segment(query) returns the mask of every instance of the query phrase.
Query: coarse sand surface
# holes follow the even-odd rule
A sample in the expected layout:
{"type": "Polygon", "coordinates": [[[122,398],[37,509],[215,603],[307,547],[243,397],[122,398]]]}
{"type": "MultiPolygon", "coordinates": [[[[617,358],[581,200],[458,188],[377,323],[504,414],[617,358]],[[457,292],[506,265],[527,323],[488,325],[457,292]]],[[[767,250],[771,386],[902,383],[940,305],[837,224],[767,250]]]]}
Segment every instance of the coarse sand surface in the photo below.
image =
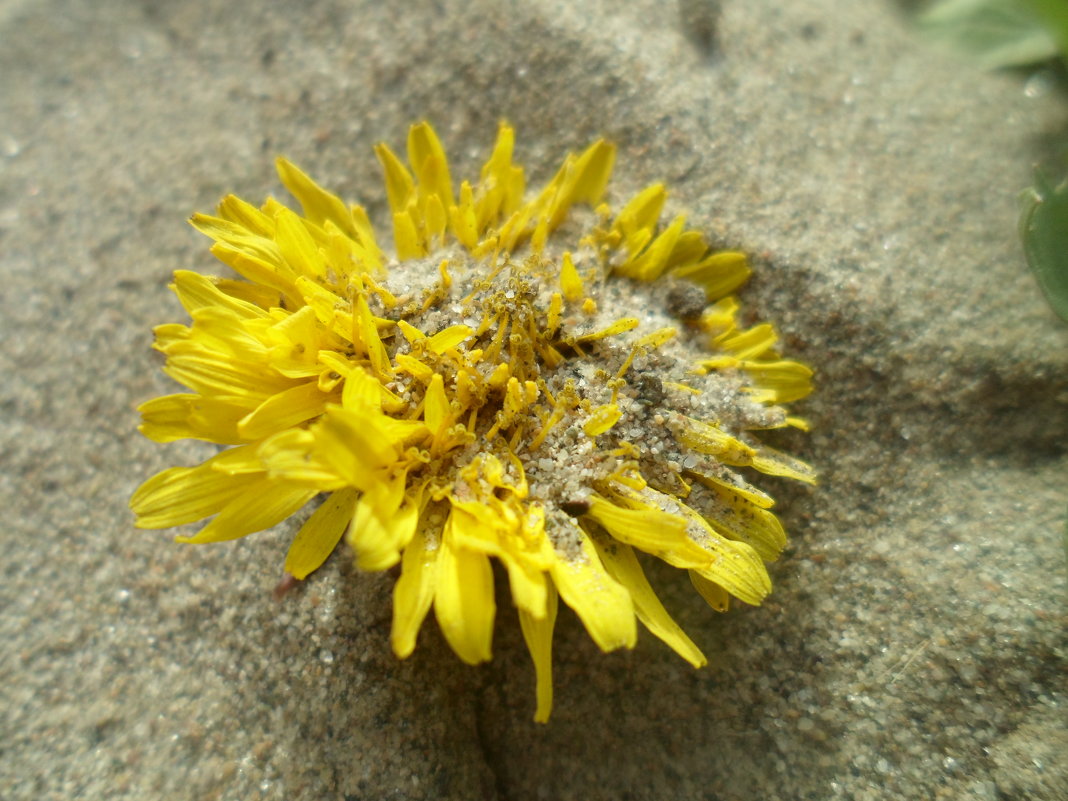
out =
{"type": "Polygon", "coordinates": [[[982,74],[921,42],[891,1],[460,2],[5,0],[0,6],[0,530],[0,797],[11,801],[267,799],[707,799],[961,799],[1037,801],[1068,798],[1064,538],[1068,384],[1068,337],[1027,272],[1015,228],[1018,191],[1068,137],[1068,103],[1046,75],[982,74]],[[374,142],[401,148],[409,122],[431,119],[454,160],[454,176],[473,176],[503,117],[517,127],[517,156],[537,185],[567,153],[604,134],[620,146],[610,201],[659,179],[671,186],[670,206],[717,243],[751,253],[756,275],[742,295],[746,310],[781,327],[786,352],[815,366],[819,390],[798,406],[814,430],[775,438],[821,470],[815,489],[766,478],[792,542],[772,571],[776,591],[763,607],[713,613],[677,571],[649,562],[649,575],[671,612],[710,657],[710,667],[695,671],[645,632],[634,651],[600,654],[571,612],[562,612],[556,638],[556,705],[549,725],[533,724],[533,670],[503,588],[492,663],[475,669],[459,663],[429,620],[414,656],[400,663],[389,650],[392,574],[358,575],[344,550],[282,602],[271,599],[292,526],[208,548],[174,545],[166,533],[135,531],[126,501],[149,474],[211,453],[202,442],[158,446],[137,435],[137,403],[172,390],[151,347],[151,326],[185,318],[166,285],[173,269],[222,270],[184,219],[231,191],[254,201],[280,191],[272,160],[280,152],[389,227],[374,142]]]}

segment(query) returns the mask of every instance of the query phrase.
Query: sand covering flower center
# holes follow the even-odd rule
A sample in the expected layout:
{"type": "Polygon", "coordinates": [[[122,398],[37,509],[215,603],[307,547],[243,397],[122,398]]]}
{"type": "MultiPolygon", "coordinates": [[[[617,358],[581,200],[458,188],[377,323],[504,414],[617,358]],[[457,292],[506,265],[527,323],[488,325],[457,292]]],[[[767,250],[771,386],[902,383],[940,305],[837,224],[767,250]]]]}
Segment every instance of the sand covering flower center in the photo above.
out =
{"type": "Polygon", "coordinates": [[[803,424],[782,406],[809,393],[811,370],[779,355],[771,325],[740,329],[734,292],[749,276],[744,254],[712,251],[681,215],[663,227],[664,186],[648,186],[614,214],[603,201],[616,150],[603,140],[566,159],[552,181],[528,200],[522,168],[512,163],[514,131],[504,123],[477,183],[454,187],[445,153],[432,127],[421,122],[408,133],[408,168],[386,145],[378,145],[393,222],[394,253],[381,250],[364,209],[346,205],[284,159],[277,160],[282,183],[303,207],[300,215],[271,198],[258,208],[230,195],[213,215],[194,214],[192,224],[215,241],[211,251],[241,277],[235,280],[177,271],[173,287],[193,322],[158,326],[155,346],[166,355],[165,373],[191,390],[143,403],[141,432],[160,443],[191,437],[230,446],[197,467],[170,467],[142,484],[130,501],[140,527],[161,528],[212,518],[197,534],[178,539],[197,544],[233,539],[274,526],[326,493],[295,535],[284,569],[299,580],[319,568],[345,534],[361,570],[383,570],[399,564],[391,642],[398,657],[408,656],[431,607],[450,646],[468,664],[489,660],[496,608],[491,557],[502,563],[537,674],[537,721],[547,720],[552,704],[551,643],[559,598],[574,610],[603,651],[635,645],[636,619],[696,667],[706,659],[663,608],[646,579],[636,549],[687,570],[697,590],[715,609],[726,609],[730,596],[757,605],[771,589],[764,562],[776,559],[786,540],[769,498],[733,467],[812,482],[808,465],[758,443],[751,431],[803,424]]]}

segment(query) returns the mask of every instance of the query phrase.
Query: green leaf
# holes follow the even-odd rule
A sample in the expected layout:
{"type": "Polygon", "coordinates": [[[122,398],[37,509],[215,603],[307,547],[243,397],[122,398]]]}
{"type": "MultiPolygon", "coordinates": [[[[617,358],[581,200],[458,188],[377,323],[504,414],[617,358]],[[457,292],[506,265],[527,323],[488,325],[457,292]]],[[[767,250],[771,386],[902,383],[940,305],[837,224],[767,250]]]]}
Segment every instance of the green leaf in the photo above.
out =
{"type": "Polygon", "coordinates": [[[1063,5],[1065,0],[1018,0],[939,0],[918,17],[918,23],[930,38],[973,59],[987,69],[1023,65],[1045,60],[1057,55],[1057,40],[1047,25],[1057,25],[1062,9],[1051,7],[1063,5]]]}
{"type": "Polygon", "coordinates": [[[1029,265],[1054,311],[1064,320],[1068,322],[1068,179],[1053,188],[1048,176],[1036,171],[1035,185],[1023,193],[1024,208],[1020,220],[1020,233],[1029,265]]]}
{"type": "Polygon", "coordinates": [[[1059,47],[1062,57],[1068,60],[1068,3],[1063,0],[1024,0],[1043,23],[1059,47]]]}

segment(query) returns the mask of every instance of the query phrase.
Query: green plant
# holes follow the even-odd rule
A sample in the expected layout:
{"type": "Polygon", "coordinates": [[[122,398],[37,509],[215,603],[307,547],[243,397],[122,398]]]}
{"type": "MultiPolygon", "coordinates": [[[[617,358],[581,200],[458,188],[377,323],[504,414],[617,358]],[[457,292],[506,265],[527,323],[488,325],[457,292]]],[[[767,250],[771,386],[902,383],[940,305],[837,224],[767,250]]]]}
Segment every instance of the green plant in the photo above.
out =
{"type": "Polygon", "coordinates": [[[1035,185],[1023,193],[1024,206],[1020,220],[1020,233],[1029,265],[1053,309],[1063,320],[1068,321],[1068,178],[1055,187],[1046,174],[1036,170],[1035,185]]]}
{"type": "Polygon", "coordinates": [[[1068,60],[1068,4],[1063,0],[938,0],[917,17],[919,25],[929,37],[967,56],[989,69],[1022,66],[1046,60],[1059,54],[1068,60]]]}

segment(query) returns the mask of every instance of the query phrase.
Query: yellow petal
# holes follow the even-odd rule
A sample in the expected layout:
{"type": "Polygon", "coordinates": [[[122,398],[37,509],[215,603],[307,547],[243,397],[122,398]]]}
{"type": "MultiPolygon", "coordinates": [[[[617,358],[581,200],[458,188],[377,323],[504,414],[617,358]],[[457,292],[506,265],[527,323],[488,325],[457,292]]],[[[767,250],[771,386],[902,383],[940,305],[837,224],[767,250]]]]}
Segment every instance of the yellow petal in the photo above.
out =
{"type": "Polygon", "coordinates": [[[489,386],[494,389],[499,389],[509,384],[511,380],[511,371],[508,362],[501,362],[495,367],[488,380],[489,386]]]}
{"type": "Polygon", "coordinates": [[[684,518],[651,508],[643,509],[635,509],[623,508],[597,495],[590,495],[589,500],[590,506],[587,515],[601,525],[614,537],[622,542],[637,546],[643,550],[654,552],[669,551],[677,547],[686,536],[687,522],[684,518]]]}
{"type": "Polygon", "coordinates": [[[462,369],[457,372],[456,381],[456,398],[464,409],[482,405],[481,394],[481,376],[470,369],[462,369]]]}
{"type": "Polygon", "coordinates": [[[589,342],[617,335],[633,329],[639,325],[638,318],[628,317],[619,319],[603,329],[577,337],[576,341],[582,343],[589,342]]]}
{"type": "Polygon", "coordinates": [[[636,345],[645,348],[658,348],[673,338],[677,335],[677,329],[670,327],[666,327],[658,329],[639,339],[636,345]]]}
{"type": "Polygon", "coordinates": [[[398,562],[403,545],[411,536],[406,526],[410,524],[409,518],[398,522],[398,511],[404,498],[406,474],[398,474],[387,481],[384,477],[365,490],[355,505],[348,541],[356,556],[356,564],[361,570],[370,571],[384,570],[398,562]]]}
{"type": "Polygon", "coordinates": [[[240,223],[209,215],[197,213],[190,217],[189,221],[196,229],[214,240],[250,257],[264,262],[275,269],[287,270],[279,248],[271,237],[250,230],[240,223]]]}
{"type": "Polygon", "coordinates": [[[459,242],[470,251],[477,247],[479,239],[479,228],[478,219],[473,198],[473,191],[468,181],[463,181],[461,185],[461,196],[459,205],[452,207],[449,211],[449,221],[453,232],[459,242]]]}
{"type": "Polygon", "coordinates": [[[261,480],[256,476],[233,477],[213,470],[212,459],[196,467],[174,467],[160,472],[143,483],[131,496],[130,505],[137,517],[135,525],[140,528],[163,528],[194,522],[215,514],[240,495],[250,485],[261,480]]]}
{"type": "Polygon", "coordinates": [[[342,395],[342,405],[347,411],[375,414],[381,412],[381,405],[382,394],[380,390],[381,384],[363,369],[350,367],[346,373],[345,384],[342,395]]]}
{"type": "Polygon", "coordinates": [[[739,495],[761,509],[771,509],[774,505],[774,499],[766,493],[742,480],[737,474],[725,472],[721,475],[704,474],[695,470],[686,473],[708,486],[720,488],[728,492],[739,495]]]}
{"type": "Polygon", "coordinates": [[[497,138],[491,155],[481,169],[481,179],[494,178],[499,179],[504,176],[511,165],[514,145],[514,128],[503,120],[499,122],[497,138]]]}
{"type": "MultiPolygon", "coordinates": [[[[271,366],[283,375],[292,378],[304,378],[318,375],[321,371],[317,357],[319,350],[324,347],[339,348],[345,345],[344,341],[331,338],[319,323],[315,310],[306,305],[293,314],[286,314],[262,333],[263,338],[273,346],[271,350],[271,366]]],[[[283,314],[279,309],[274,314],[283,314]]]]}
{"type": "Polygon", "coordinates": [[[696,263],[708,252],[708,246],[703,235],[699,231],[689,230],[683,232],[678,239],[671,253],[666,266],[668,270],[696,263]]]}
{"type": "Polygon", "coordinates": [[[727,433],[717,425],[693,419],[677,413],[668,422],[680,443],[700,453],[714,456],[720,461],[728,465],[745,466],[752,464],[756,451],[750,446],[727,433]]]}
{"type": "Polygon", "coordinates": [[[227,297],[250,304],[264,311],[279,307],[282,302],[281,293],[277,290],[265,285],[255,284],[245,280],[225,279],[220,278],[213,281],[216,287],[227,297]]]}
{"type": "Polygon", "coordinates": [[[411,175],[394,153],[383,143],[374,146],[375,152],[385,172],[385,181],[388,199],[391,211],[396,215],[405,211],[414,186],[411,175]]]}
{"type": "Polygon", "coordinates": [[[673,564],[692,569],[721,586],[740,599],[757,606],[771,590],[771,583],[764,563],[755,549],[746,543],[728,539],[718,532],[700,513],[679,501],[677,510],[690,521],[688,542],[702,549],[706,555],[704,564],[691,562],[685,563],[664,557],[673,564]]]}
{"type": "Polygon", "coordinates": [[[583,283],[573,262],[570,252],[565,252],[562,257],[560,273],[560,284],[564,297],[570,302],[576,302],[582,298],[584,293],[583,283]]]}
{"type": "Polygon", "coordinates": [[[590,496],[591,509],[587,516],[600,524],[616,539],[650,553],[679,568],[702,568],[712,560],[713,555],[701,540],[707,536],[708,523],[675,497],[647,487],[633,487],[628,489],[626,482],[617,477],[611,503],[600,496],[590,496]]]}
{"type": "Polygon", "coordinates": [[[766,446],[761,445],[757,450],[752,462],[754,468],[766,474],[786,477],[812,484],[817,483],[817,477],[814,469],[806,463],[795,458],[766,446]]]}
{"type": "Polygon", "coordinates": [[[744,252],[723,251],[711,254],[695,264],[683,265],[671,272],[676,277],[689,280],[703,287],[708,301],[718,301],[733,292],[745,283],[751,273],[744,252]]]}
{"type": "Polygon", "coordinates": [[[538,546],[545,542],[543,527],[535,533],[517,531],[522,526],[521,515],[494,499],[494,507],[477,501],[461,502],[452,497],[451,538],[456,548],[479,553],[500,559],[508,573],[511,595],[516,606],[540,619],[546,614],[547,593],[549,584],[543,572],[550,560],[541,559],[538,546]],[[523,543],[533,539],[531,551],[524,549],[523,543]],[[511,522],[504,516],[502,512],[509,513],[511,522]],[[509,531],[509,525],[516,527],[509,531]]]}
{"type": "Polygon", "coordinates": [[[574,534],[581,544],[578,552],[573,555],[558,554],[551,568],[551,576],[564,602],[576,612],[593,640],[605,652],[621,647],[632,648],[637,640],[636,623],[630,593],[607,573],[587,535],[575,525],[574,534]]]}
{"type": "Polygon", "coordinates": [[[523,169],[512,164],[512,157],[514,145],[514,129],[503,121],[499,126],[498,134],[493,152],[481,170],[475,205],[477,225],[480,232],[496,225],[498,221],[511,215],[516,211],[522,199],[524,191],[523,169]]]}
{"type": "Polygon", "coordinates": [[[231,354],[210,351],[198,341],[169,344],[167,351],[168,360],[163,372],[179,383],[204,396],[246,396],[257,400],[257,404],[270,395],[293,386],[294,382],[276,374],[259,361],[238,358],[231,354]]]}
{"type": "Polygon", "coordinates": [[[270,397],[239,422],[238,429],[240,435],[250,440],[262,438],[281,430],[292,427],[322,414],[330,396],[320,391],[316,382],[312,381],[298,385],[270,397]]]}
{"type": "Polygon", "coordinates": [[[424,362],[407,354],[397,354],[394,358],[397,370],[411,375],[423,383],[429,383],[435,375],[434,370],[424,362]]]}
{"type": "MultiPolygon", "coordinates": [[[[195,535],[176,537],[177,542],[198,544],[236,539],[271,527],[290,517],[317,494],[317,490],[283,484],[263,478],[257,478],[223,508],[216,517],[195,535]]],[[[231,481],[237,478],[228,476],[231,481]]]]}
{"type": "Polygon", "coordinates": [[[419,232],[418,227],[410,212],[405,210],[394,214],[393,219],[394,241],[398,259],[402,261],[412,259],[420,258],[427,255],[427,249],[419,232]]]}
{"type": "Polygon", "coordinates": [[[381,378],[388,378],[392,373],[388,354],[378,332],[374,317],[370,311],[365,295],[361,294],[356,299],[353,312],[353,342],[362,347],[364,353],[370,362],[374,372],[381,378]]]}
{"type": "Polygon", "coordinates": [[[547,598],[552,586],[545,573],[527,559],[505,552],[501,560],[505,565],[508,573],[510,590],[513,602],[518,609],[537,618],[543,618],[546,613],[547,598]]]}
{"type": "Polygon", "coordinates": [[[583,425],[583,431],[590,437],[597,436],[606,432],[612,428],[621,417],[622,413],[616,404],[605,404],[594,409],[583,425]]]}
{"type": "Polygon", "coordinates": [[[290,429],[270,436],[257,446],[257,455],[263,462],[270,478],[324,491],[339,489],[349,484],[316,449],[316,436],[311,431],[300,429],[290,429]]]}
{"type": "Polygon", "coordinates": [[[232,448],[221,452],[210,460],[210,468],[230,476],[243,475],[255,475],[261,478],[265,473],[265,465],[256,446],[252,445],[246,447],[232,448]]]}
{"type": "Polygon", "coordinates": [[[775,345],[778,338],[773,326],[769,324],[761,324],[746,330],[719,337],[715,341],[713,345],[740,359],[750,359],[758,357],[770,350],[775,345]]]}
{"type": "Polygon", "coordinates": [[[430,350],[439,355],[455,347],[468,338],[474,333],[473,329],[465,325],[456,325],[446,328],[429,338],[428,346],[430,350]]]}
{"type": "Polygon", "coordinates": [[[451,406],[445,394],[442,375],[434,373],[426,392],[424,406],[424,420],[432,435],[437,436],[445,426],[451,425],[452,421],[451,406]]]}
{"type": "Polygon", "coordinates": [[[663,231],[638,255],[617,266],[614,270],[618,274],[644,281],[652,281],[659,277],[665,268],[673,250],[685,226],[685,216],[679,216],[663,231]]]}
{"type": "Polygon", "coordinates": [[[503,407],[503,417],[507,425],[518,414],[523,411],[536,400],[539,391],[536,384],[529,380],[521,384],[517,378],[513,376],[508,380],[503,407]]]}
{"type": "Polygon", "coordinates": [[[771,582],[763,562],[752,547],[744,543],[718,538],[718,542],[713,542],[713,549],[718,557],[706,568],[694,568],[695,572],[717,584],[739,599],[753,605],[759,605],[771,591],[771,582]]]}
{"type": "Polygon", "coordinates": [[[811,378],[813,374],[812,369],[798,362],[787,360],[781,360],[772,362],[746,361],[742,367],[750,377],[756,387],[773,391],[775,403],[786,403],[806,397],[812,390],[811,378]]]}
{"type": "Polygon", "coordinates": [[[424,216],[424,230],[426,242],[430,250],[444,245],[444,237],[448,220],[447,213],[440,198],[436,194],[430,196],[426,202],[424,216]]]}
{"type": "Polygon", "coordinates": [[[280,180],[285,187],[301,204],[304,216],[316,225],[322,227],[328,220],[349,236],[360,238],[349,210],[337,196],[325,190],[300,169],[283,157],[278,157],[275,163],[280,180]]]}
{"type": "Polygon", "coordinates": [[[431,125],[425,121],[411,126],[408,138],[408,153],[409,163],[419,182],[420,188],[428,194],[439,198],[441,207],[447,207],[455,205],[445,151],[431,125]]]}
{"type": "Polygon", "coordinates": [[[381,268],[382,254],[376,242],[372,225],[364,208],[358,205],[351,205],[349,209],[353,224],[358,236],[359,241],[364,249],[364,254],[373,272],[378,272],[381,268]]]}
{"type": "Polygon", "coordinates": [[[265,317],[265,312],[253,304],[233,297],[221,291],[216,284],[218,280],[187,270],[177,270],[174,275],[174,283],[171,285],[183,306],[191,315],[199,309],[207,307],[223,307],[243,317],[252,319],[265,317]]]}
{"type": "MultiPolygon", "coordinates": [[[[501,556],[503,552],[501,547],[502,529],[507,535],[508,523],[498,514],[501,510],[482,500],[459,501],[454,495],[449,499],[452,507],[450,536],[451,542],[455,547],[479,552],[491,556],[501,556]]],[[[467,472],[468,477],[475,474],[467,472]]]]}
{"type": "Polygon", "coordinates": [[[333,292],[305,276],[302,276],[294,281],[294,286],[304,302],[311,307],[320,323],[344,341],[352,337],[353,319],[350,305],[333,292]]]}
{"type": "Polygon", "coordinates": [[[157,442],[168,442],[185,438],[201,439],[221,444],[239,444],[248,440],[238,432],[238,421],[248,414],[248,408],[233,399],[222,399],[206,398],[196,394],[182,393],[158,397],[141,404],[137,411],[143,416],[139,430],[143,435],[157,442]]]}
{"type": "Polygon", "coordinates": [[[283,207],[276,216],[276,242],[284,258],[297,274],[315,278],[326,276],[326,266],[317,244],[309,232],[301,218],[292,211],[283,207]]]}
{"type": "Polygon", "coordinates": [[[431,543],[424,531],[416,531],[403,553],[400,577],[394,587],[393,596],[394,607],[391,637],[391,641],[394,652],[399,658],[406,658],[414,650],[419,629],[433,601],[437,582],[438,560],[441,550],[438,542],[431,543]]]}
{"type": "Polygon", "coordinates": [[[602,198],[614,165],[615,146],[604,140],[597,140],[576,161],[576,176],[570,199],[570,203],[583,203],[595,206],[602,198]]]}
{"type": "Polygon", "coordinates": [[[285,562],[285,570],[296,578],[302,580],[321,566],[336,547],[351,519],[357,491],[352,489],[344,489],[332,493],[304,523],[289,547],[285,562]]]}
{"type": "Polygon", "coordinates": [[[714,610],[721,612],[728,611],[730,595],[724,588],[690,569],[689,574],[692,584],[699,593],[714,610]]]}
{"type": "Polygon", "coordinates": [[[554,587],[549,583],[545,617],[538,619],[522,608],[518,610],[522,632],[535,667],[536,677],[536,710],[533,721],[543,723],[548,721],[551,711],[553,699],[552,670],[552,638],[558,608],[557,593],[554,587]]]}
{"type": "Polygon", "coordinates": [[[622,210],[616,219],[614,226],[622,235],[629,253],[634,256],[651,237],[651,233],[657,222],[667,196],[665,187],[658,183],[647,187],[632,198],[622,210]]]}
{"type": "Polygon", "coordinates": [[[446,524],[441,550],[434,604],[435,614],[442,632],[452,648],[465,663],[474,664],[490,659],[495,606],[492,569],[488,557],[483,554],[452,546],[450,542],[451,522],[446,524]]]}
{"type": "Polygon", "coordinates": [[[415,535],[425,504],[424,499],[425,483],[414,487],[407,487],[404,498],[400,508],[393,517],[394,538],[398,548],[405,549],[415,535]]]}
{"type": "Polygon", "coordinates": [[[781,523],[773,513],[756,505],[742,494],[715,484],[694,487],[686,502],[712,524],[714,528],[731,538],[748,544],[753,547],[764,561],[773,561],[778,557],[786,543],[787,539],[781,523]]]}
{"type": "Polygon", "coordinates": [[[279,254],[277,263],[244,252],[226,243],[218,242],[210,248],[210,252],[223,263],[229,266],[238,274],[249,281],[275,290],[289,300],[293,307],[301,306],[302,302],[294,300],[297,296],[294,287],[295,275],[289,267],[283,263],[279,254]]]}
{"type": "Polygon", "coordinates": [[[555,333],[561,322],[561,315],[563,303],[561,293],[553,293],[550,299],[550,305],[547,313],[546,332],[550,336],[555,333]]]}
{"type": "Polygon", "coordinates": [[[692,665],[699,668],[707,664],[707,660],[699,649],[670,616],[651,587],[632,548],[622,543],[604,541],[598,538],[594,543],[608,573],[625,587],[629,593],[639,620],[656,636],[692,665]]]}
{"type": "Polygon", "coordinates": [[[234,195],[230,194],[223,198],[216,209],[220,218],[231,222],[253,234],[270,239],[274,237],[274,223],[273,218],[251,204],[234,195]]]}
{"type": "Polygon", "coordinates": [[[377,471],[393,464],[397,458],[397,451],[384,431],[379,417],[352,412],[332,406],[316,426],[316,454],[328,464],[351,486],[366,490],[379,481],[377,471]]]}
{"type": "Polygon", "coordinates": [[[397,321],[398,327],[405,338],[410,343],[414,343],[421,340],[426,339],[426,334],[405,320],[401,319],[397,321]]]}
{"type": "Polygon", "coordinates": [[[537,619],[544,618],[547,612],[548,597],[551,592],[552,584],[548,579],[544,571],[551,563],[551,559],[543,557],[539,550],[539,544],[548,544],[542,533],[539,543],[531,543],[527,546],[531,550],[521,550],[521,546],[515,547],[514,536],[506,539],[506,546],[499,557],[506,567],[512,599],[517,608],[537,619]]]}

